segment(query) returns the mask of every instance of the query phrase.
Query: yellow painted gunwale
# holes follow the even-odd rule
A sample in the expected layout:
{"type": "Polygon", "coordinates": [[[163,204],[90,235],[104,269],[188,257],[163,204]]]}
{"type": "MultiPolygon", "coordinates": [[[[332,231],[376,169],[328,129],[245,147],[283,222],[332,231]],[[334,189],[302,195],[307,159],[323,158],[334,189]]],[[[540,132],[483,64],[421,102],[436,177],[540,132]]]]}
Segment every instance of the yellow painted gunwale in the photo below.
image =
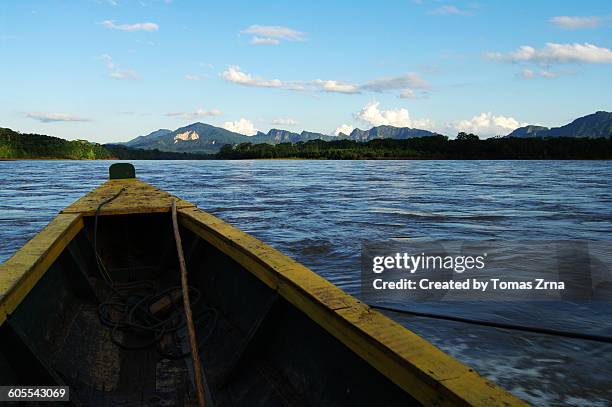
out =
{"type": "Polygon", "coordinates": [[[211,215],[196,208],[189,208],[178,211],[181,224],[232,258],[299,309],[387,377],[424,405],[437,406],[522,406],[527,404],[477,373],[419,336],[356,299],[304,266],[255,238],[211,215]]]}
{"type": "MultiPolygon", "coordinates": [[[[370,364],[420,402],[432,406],[518,406],[526,403],[489,381],[427,341],[351,296],[307,268],[253,237],[211,215],[200,210],[187,201],[179,200],[179,217],[181,224],[229,256],[291,303],[370,364]]],[[[37,235],[27,243],[12,257],[0,266],[0,324],[10,315],[83,226],[83,216],[92,216],[100,203],[117,193],[122,188],[126,188],[122,194],[102,209],[101,214],[108,215],[169,212],[174,196],[136,179],[126,180],[110,180],[84,196],[68,207],[37,235]]]]}
{"type": "Polygon", "coordinates": [[[60,214],[56,217],[40,232],[29,241],[10,258],[0,265],[0,325],[6,320],[7,316],[12,313],[76,235],[84,227],[82,216],[76,212],[72,214],[60,214]]]}

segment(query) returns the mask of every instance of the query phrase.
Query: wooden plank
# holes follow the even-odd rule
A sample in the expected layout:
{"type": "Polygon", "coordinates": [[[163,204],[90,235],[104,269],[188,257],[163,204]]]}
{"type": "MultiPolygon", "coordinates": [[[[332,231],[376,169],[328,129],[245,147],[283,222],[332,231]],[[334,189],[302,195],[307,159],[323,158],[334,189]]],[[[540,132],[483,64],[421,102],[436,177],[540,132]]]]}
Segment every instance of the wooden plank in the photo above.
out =
{"type": "Polygon", "coordinates": [[[103,207],[101,211],[101,215],[114,215],[138,213],[149,213],[170,212],[172,201],[177,199],[177,209],[196,207],[191,203],[183,200],[138,179],[118,179],[114,180],[109,180],[89,193],[79,199],[62,211],[62,213],[80,213],[84,216],[89,216],[94,215],[99,205],[106,200],[112,197],[122,189],[125,189],[118,197],[103,207]]]}
{"type": "Polygon", "coordinates": [[[273,308],[277,304],[279,296],[275,291],[263,308],[261,312],[255,320],[247,334],[237,348],[233,356],[219,381],[220,383],[219,388],[223,388],[232,377],[243,360],[253,342],[255,342],[257,337],[261,335],[261,328],[264,323],[271,313],[273,308]]]}
{"type": "Polygon", "coordinates": [[[181,224],[189,229],[243,266],[263,282],[268,285],[374,367],[424,405],[447,406],[466,405],[487,406],[503,406],[526,405],[526,403],[489,381],[424,339],[359,301],[307,268],[260,241],[213,216],[194,208],[179,210],[181,224]]]}
{"type": "Polygon", "coordinates": [[[29,241],[7,261],[0,265],[0,325],[4,322],[7,315],[11,314],[71,241],[84,226],[81,214],[60,214],[55,218],[39,233],[29,241]]]}
{"type": "Polygon", "coordinates": [[[3,339],[2,346],[6,347],[11,350],[5,354],[12,367],[17,373],[20,379],[31,385],[64,386],[68,385],[64,381],[50,365],[46,359],[36,349],[36,347],[18,325],[14,324],[11,319],[7,319],[4,324],[0,327],[0,333],[3,339]]]}

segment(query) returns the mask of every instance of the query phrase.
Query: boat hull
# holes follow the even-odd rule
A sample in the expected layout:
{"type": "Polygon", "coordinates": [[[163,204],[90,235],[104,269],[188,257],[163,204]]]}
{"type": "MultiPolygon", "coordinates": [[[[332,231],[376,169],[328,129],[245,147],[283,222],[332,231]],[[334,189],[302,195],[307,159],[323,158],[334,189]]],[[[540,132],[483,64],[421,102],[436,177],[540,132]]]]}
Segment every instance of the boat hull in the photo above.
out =
{"type": "MultiPolygon", "coordinates": [[[[179,221],[190,284],[197,293],[194,311],[207,392],[211,405],[224,405],[520,405],[524,403],[416,335],[382,315],[298,263],[251,236],[184,201],[179,201],[179,221]]],[[[75,404],[102,405],[132,403],[148,405],[185,405],[194,404],[193,372],[183,331],[146,334],[112,325],[118,310],[104,311],[114,293],[106,278],[118,285],[129,285],[144,281],[154,282],[156,292],[173,292],[181,284],[169,210],[174,197],[138,180],[111,180],[70,206],[0,268],[0,339],[13,345],[0,350],[1,384],[64,384],[71,387],[71,398],[75,404]],[[123,192],[100,211],[96,224],[96,208],[122,188],[123,192]],[[30,360],[32,368],[25,368],[20,360],[30,360]],[[174,352],[168,354],[164,347],[169,343],[174,352]],[[177,357],[177,348],[186,354],[177,357]]],[[[162,309],[165,300],[155,297],[149,305],[162,309]]]]}

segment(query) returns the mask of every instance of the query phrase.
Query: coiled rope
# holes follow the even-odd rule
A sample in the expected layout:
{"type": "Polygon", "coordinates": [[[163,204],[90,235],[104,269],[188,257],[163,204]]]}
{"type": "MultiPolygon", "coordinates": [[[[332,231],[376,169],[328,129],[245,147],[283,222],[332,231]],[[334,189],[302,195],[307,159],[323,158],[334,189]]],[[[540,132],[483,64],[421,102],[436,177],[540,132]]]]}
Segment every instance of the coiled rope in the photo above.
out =
{"type": "MultiPolygon", "coordinates": [[[[98,239],[99,219],[102,208],[120,196],[126,189],[122,188],[116,194],[100,203],[95,212],[93,242],[95,258],[100,277],[112,293],[98,307],[98,313],[101,323],[111,329],[111,339],[118,347],[128,350],[138,350],[147,348],[155,345],[159,353],[164,357],[171,359],[182,359],[193,353],[179,351],[181,342],[184,338],[179,336],[180,331],[187,327],[183,311],[184,306],[174,299],[178,297],[177,292],[182,292],[181,297],[184,297],[185,290],[180,286],[159,289],[155,281],[149,280],[141,280],[123,283],[114,282],[98,251],[98,239]],[[164,297],[168,297],[171,301],[171,309],[164,313],[164,317],[156,316],[151,310],[151,305],[156,303],[164,297]],[[134,345],[129,345],[119,338],[119,332],[133,336],[149,338],[147,341],[134,345]],[[166,349],[161,345],[161,339],[167,334],[171,335],[174,345],[174,351],[166,349]]],[[[205,319],[208,328],[205,335],[201,335],[196,348],[202,345],[214,331],[217,323],[217,313],[215,309],[203,306],[199,306],[200,311],[193,316],[193,320],[198,323],[205,319]]],[[[200,303],[201,297],[200,291],[194,287],[187,286],[187,292],[191,300],[191,305],[195,307],[200,303]]]]}

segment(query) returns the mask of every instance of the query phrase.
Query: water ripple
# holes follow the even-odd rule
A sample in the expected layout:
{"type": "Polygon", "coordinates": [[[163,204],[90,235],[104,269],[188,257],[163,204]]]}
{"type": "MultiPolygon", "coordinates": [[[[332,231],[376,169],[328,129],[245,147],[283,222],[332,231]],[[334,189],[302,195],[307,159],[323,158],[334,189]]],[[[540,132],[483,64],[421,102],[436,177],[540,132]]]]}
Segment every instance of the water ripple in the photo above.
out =
{"type": "MultiPolygon", "coordinates": [[[[612,166],[609,162],[587,161],[333,161],[266,160],[262,161],[140,161],[135,163],[140,178],[194,203],[293,257],[350,293],[359,296],[361,242],[394,237],[413,237],[456,239],[568,239],[610,240],[612,228],[612,166]]],[[[596,405],[599,400],[612,400],[612,346],[478,327],[456,323],[388,314],[393,318],[475,368],[481,373],[535,404],[579,403],[596,405]]],[[[4,261],[66,206],[106,179],[110,161],[0,161],[0,261],[4,261]]],[[[420,304],[421,310],[516,323],[535,323],[555,327],[612,332],[609,310],[553,304],[539,306],[514,303],[478,305],[474,304],[456,305],[450,311],[445,304],[420,304]]]]}

